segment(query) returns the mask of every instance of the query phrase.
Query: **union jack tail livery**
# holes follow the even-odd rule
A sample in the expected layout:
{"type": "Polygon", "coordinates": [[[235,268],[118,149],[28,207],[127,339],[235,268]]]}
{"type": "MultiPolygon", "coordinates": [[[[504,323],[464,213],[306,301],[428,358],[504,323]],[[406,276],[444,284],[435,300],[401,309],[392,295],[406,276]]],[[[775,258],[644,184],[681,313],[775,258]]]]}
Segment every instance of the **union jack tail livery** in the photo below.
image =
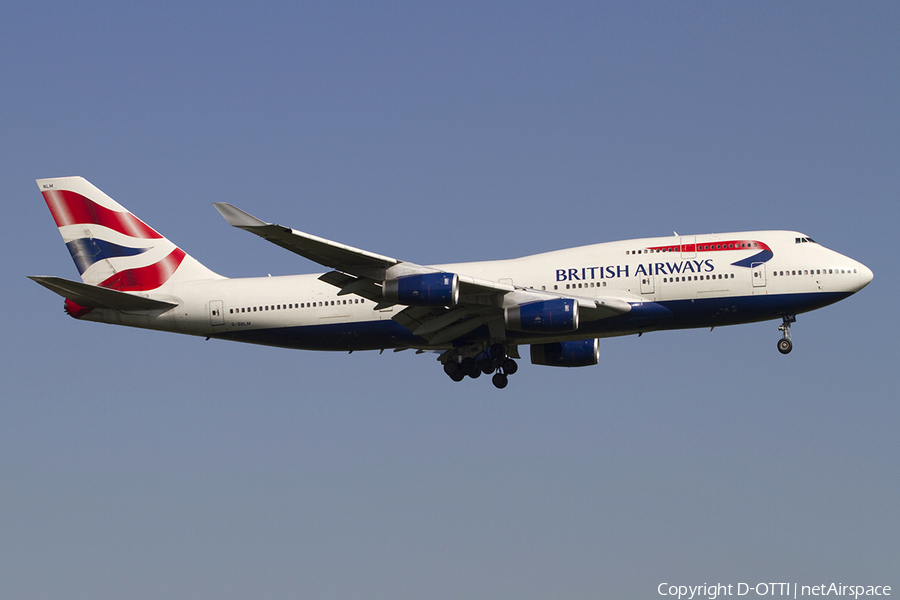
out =
{"type": "Polygon", "coordinates": [[[38,185],[80,274],[84,283],[123,292],[150,292],[178,282],[220,278],[81,176],[37,180],[38,185]]]}

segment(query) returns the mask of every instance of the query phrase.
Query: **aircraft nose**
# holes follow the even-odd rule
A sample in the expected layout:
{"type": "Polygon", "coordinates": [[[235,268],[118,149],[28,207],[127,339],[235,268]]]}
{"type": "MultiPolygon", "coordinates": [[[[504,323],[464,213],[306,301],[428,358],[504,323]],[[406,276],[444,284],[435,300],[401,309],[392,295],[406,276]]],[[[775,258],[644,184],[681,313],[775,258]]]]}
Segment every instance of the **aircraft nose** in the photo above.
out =
{"type": "Polygon", "coordinates": [[[870,283],[873,279],[874,275],[871,269],[860,263],[859,268],[859,279],[860,289],[861,289],[870,283]]]}

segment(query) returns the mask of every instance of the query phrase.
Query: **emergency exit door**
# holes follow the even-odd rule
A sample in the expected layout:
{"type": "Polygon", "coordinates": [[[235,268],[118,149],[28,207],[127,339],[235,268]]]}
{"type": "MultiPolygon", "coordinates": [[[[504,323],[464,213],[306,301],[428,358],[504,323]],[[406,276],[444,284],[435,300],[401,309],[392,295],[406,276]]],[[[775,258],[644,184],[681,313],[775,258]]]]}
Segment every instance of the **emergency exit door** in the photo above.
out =
{"type": "Polygon", "coordinates": [[[765,263],[753,263],[751,266],[751,270],[752,284],[754,288],[766,287],[766,274],[765,263]]]}
{"type": "Polygon", "coordinates": [[[211,301],[209,304],[210,321],[212,326],[221,325],[225,325],[224,316],[223,301],[218,300],[216,301],[211,301]]]}

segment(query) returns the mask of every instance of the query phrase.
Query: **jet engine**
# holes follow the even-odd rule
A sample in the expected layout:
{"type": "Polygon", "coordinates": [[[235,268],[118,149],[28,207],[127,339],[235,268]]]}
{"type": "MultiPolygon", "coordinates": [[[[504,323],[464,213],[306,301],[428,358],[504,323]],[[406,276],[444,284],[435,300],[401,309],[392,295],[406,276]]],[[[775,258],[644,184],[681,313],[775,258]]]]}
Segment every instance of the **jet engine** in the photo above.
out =
{"type": "Polygon", "coordinates": [[[579,325],[579,316],[577,302],[572,299],[554,299],[527,303],[505,309],[505,316],[506,327],[511,330],[534,333],[545,333],[568,332],[577,330],[579,325]]]}
{"type": "Polygon", "coordinates": [[[548,366],[567,367],[593,366],[599,363],[599,339],[584,340],[560,342],[543,344],[535,344],[530,346],[532,364],[548,366]]]}
{"type": "Polygon", "coordinates": [[[459,280],[457,274],[442,272],[406,276],[384,281],[383,294],[385,301],[409,306],[430,307],[452,306],[457,304],[459,296],[459,280]]]}

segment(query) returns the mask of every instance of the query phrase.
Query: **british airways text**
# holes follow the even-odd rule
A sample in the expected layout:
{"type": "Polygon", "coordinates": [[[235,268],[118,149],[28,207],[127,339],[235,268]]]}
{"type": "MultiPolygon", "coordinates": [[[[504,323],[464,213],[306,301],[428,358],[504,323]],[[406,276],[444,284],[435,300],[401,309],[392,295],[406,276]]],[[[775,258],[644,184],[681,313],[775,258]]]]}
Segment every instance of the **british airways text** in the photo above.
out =
{"type": "MultiPolygon", "coordinates": [[[[637,265],[633,272],[634,276],[647,275],[669,275],[673,274],[711,272],[715,269],[712,258],[700,261],[691,260],[676,262],[660,262],[637,265]]],[[[603,266],[561,269],[556,269],[556,281],[560,282],[567,281],[587,281],[599,279],[607,279],[631,276],[631,265],[617,265],[613,266],[603,266]]]]}

